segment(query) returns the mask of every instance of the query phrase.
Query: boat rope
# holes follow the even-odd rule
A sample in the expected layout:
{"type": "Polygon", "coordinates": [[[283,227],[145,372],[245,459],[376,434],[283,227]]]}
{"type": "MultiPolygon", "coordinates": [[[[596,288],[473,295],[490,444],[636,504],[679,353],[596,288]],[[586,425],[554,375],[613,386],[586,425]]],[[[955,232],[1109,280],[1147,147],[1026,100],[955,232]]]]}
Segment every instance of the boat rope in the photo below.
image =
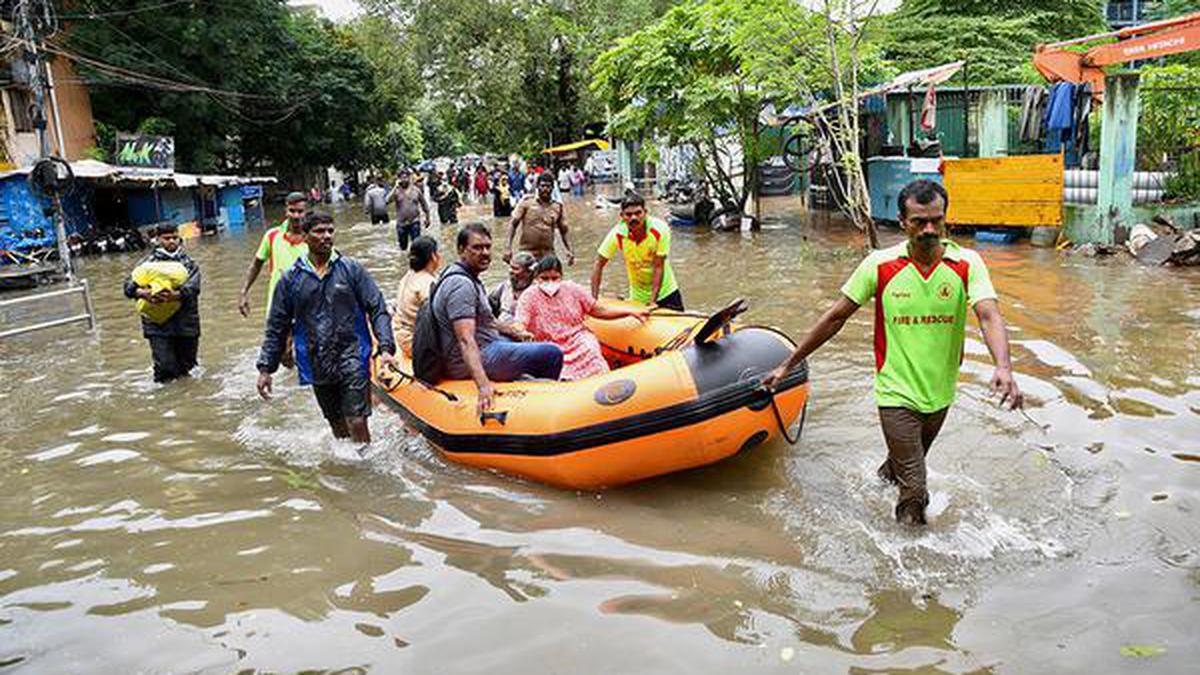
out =
{"type": "Polygon", "coordinates": [[[772,409],[781,434],[789,445],[795,445],[799,440],[802,433],[807,409],[807,401],[802,409],[798,427],[794,439],[788,434],[787,427],[777,406],[775,398],[775,392],[772,390],[767,390],[770,397],[770,404],[772,409]]]}
{"type": "Polygon", "coordinates": [[[385,387],[389,392],[394,390],[400,386],[405,380],[409,380],[441,395],[451,402],[458,402],[458,397],[451,393],[429,384],[409,373],[406,373],[397,366],[393,365],[390,370],[399,376],[399,381],[390,387],[385,383],[385,387]]]}

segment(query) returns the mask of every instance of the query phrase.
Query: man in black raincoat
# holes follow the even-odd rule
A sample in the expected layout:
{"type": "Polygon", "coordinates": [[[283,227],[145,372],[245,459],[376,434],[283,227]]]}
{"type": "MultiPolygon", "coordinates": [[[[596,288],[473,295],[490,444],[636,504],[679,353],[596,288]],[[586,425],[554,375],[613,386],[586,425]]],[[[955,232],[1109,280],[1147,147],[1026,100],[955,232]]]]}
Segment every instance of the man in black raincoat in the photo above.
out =
{"type": "Polygon", "coordinates": [[[308,251],[283,275],[276,287],[267,320],[264,340],[256,366],[259,372],[257,390],[264,399],[271,399],[272,375],[278,368],[289,331],[294,337],[295,359],[301,384],[311,384],[322,412],[337,438],[352,438],[355,442],[370,443],[367,419],[371,411],[369,387],[369,361],[372,355],[379,357],[381,367],[394,366],[395,345],[390,317],[384,297],[373,278],[359,262],[339,254],[334,248],[334,226],[332,216],[322,212],[310,212],[303,223],[308,251]]]}

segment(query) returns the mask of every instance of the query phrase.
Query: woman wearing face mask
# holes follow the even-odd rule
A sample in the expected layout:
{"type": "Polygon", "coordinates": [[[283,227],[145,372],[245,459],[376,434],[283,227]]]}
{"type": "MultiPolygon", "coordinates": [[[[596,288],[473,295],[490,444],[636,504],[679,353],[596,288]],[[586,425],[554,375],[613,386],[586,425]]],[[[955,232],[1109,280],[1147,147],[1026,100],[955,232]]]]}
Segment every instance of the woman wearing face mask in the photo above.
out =
{"type": "Polygon", "coordinates": [[[403,277],[399,285],[396,304],[393,313],[395,319],[393,328],[397,342],[405,354],[411,356],[413,333],[417,311],[429,296],[430,288],[435,281],[441,260],[437,250],[437,241],[430,237],[422,235],[413,240],[408,252],[409,271],[403,277]]]}
{"type": "Polygon", "coordinates": [[[587,315],[602,319],[618,319],[631,316],[644,323],[650,308],[620,309],[599,303],[579,284],[562,280],[562,264],[555,255],[547,255],[540,260],[535,270],[536,278],[535,285],[521,294],[517,305],[516,320],[538,341],[550,342],[560,347],[564,356],[561,380],[577,380],[608,372],[610,368],[603,357],[597,337],[583,324],[587,315]]]}

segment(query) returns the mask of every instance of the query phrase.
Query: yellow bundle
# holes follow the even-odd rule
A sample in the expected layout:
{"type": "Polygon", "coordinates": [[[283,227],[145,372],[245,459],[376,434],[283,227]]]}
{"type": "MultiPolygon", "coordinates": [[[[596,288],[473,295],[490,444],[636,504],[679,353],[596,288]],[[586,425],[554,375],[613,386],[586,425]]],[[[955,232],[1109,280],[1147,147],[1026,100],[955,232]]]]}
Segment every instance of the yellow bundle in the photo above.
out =
{"type": "MultiPolygon", "coordinates": [[[[188,269],[181,263],[170,261],[149,261],[136,266],[131,275],[132,281],[140,287],[148,288],[152,295],[164,290],[176,290],[185,283],[189,275],[188,269]]],[[[164,324],[180,309],[181,301],[154,303],[139,298],[136,304],[138,312],[153,323],[164,324]]]]}

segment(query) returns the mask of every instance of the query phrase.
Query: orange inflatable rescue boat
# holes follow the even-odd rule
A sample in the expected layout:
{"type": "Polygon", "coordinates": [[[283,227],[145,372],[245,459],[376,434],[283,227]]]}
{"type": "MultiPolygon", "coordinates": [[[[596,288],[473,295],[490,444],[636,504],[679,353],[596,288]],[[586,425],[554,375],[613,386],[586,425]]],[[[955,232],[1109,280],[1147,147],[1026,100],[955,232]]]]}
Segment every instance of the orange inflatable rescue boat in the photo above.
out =
{"type": "Polygon", "coordinates": [[[747,308],[741,300],[711,316],[654,309],[645,325],[631,318],[607,321],[588,318],[588,327],[597,335],[612,372],[573,382],[531,380],[495,384],[494,407],[481,418],[476,411],[476,387],[472,381],[445,381],[432,386],[411,377],[411,363],[398,353],[399,371],[374,377],[375,392],[451,461],[515,475],[566,488],[599,489],[713,463],[776,438],[803,415],[809,389],[806,363],[794,369],[772,394],[761,387],[761,380],[793,351],[795,344],[776,328],[737,325],[731,320],[747,308]]]}

